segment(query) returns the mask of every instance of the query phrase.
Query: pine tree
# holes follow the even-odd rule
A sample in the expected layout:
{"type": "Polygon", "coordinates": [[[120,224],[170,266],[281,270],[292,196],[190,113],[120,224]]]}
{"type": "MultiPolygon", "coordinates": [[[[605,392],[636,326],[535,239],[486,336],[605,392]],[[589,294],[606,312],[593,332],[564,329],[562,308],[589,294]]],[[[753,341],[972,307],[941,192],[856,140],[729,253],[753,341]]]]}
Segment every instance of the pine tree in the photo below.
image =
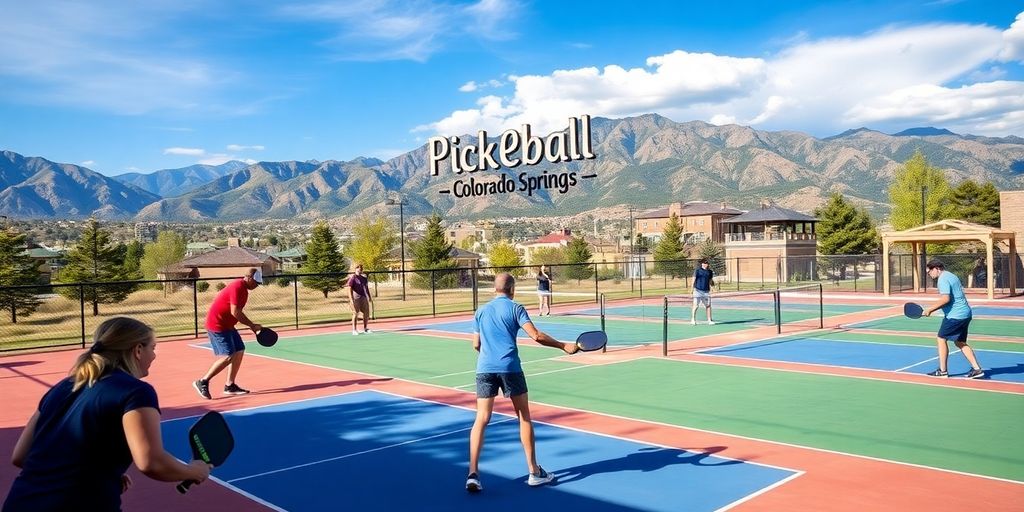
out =
{"type": "Polygon", "coordinates": [[[654,272],[665,275],[671,278],[682,277],[688,273],[688,264],[685,260],[686,256],[681,238],[684,231],[677,215],[673,213],[663,230],[661,239],[655,247],[653,255],[655,261],[654,272]]]}
{"type": "MultiPolygon", "coordinates": [[[[0,287],[30,285],[37,284],[40,276],[37,262],[27,254],[26,234],[18,233],[11,229],[0,229],[0,287]]],[[[17,323],[18,315],[29,316],[38,308],[42,301],[37,294],[41,290],[29,289],[4,289],[0,295],[0,309],[11,312],[11,323],[17,323]]]]}
{"type": "Polygon", "coordinates": [[[711,238],[707,238],[697,245],[697,249],[698,259],[707,259],[710,267],[717,276],[725,273],[725,262],[722,256],[722,247],[711,238]]]}
{"type": "Polygon", "coordinates": [[[308,288],[321,291],[326,299],[330,292],[341,290],[345,284],[343,275],[347,270],[347,266],[337,240],[326,221],[320,220],[313,226],[311,239],[306,246],[306,263],[303,269],[303,273],[318,274],[328,274],[300,278],[303,285],[308,288]]]}
{"type": "Polygon", "coordinates": [[[592,253],[586,241],[581,237],[572,237],[565,249],[565,259],[567,264],[571,265],[564,268],[565,277],[569,279],[576,279],[577,281],[590,278],[593,274],[594,270],[592,266],[588,264],[592,257],[592,253]]]}
{"type": "Polygon", "coordinates": [[[491,266],[495,272],[507,272],[516,277],[520,277],[526,272],[521,266],[525,264],[522,259],[511,243],[502,240],[493,244],[488,254],[488,258],[491,266]]]}
{"type": "Polygon", "coordinates": [[[130,273],[141,275],[141,260],[144,254],[144,246],[139,240],[133,240],[126,245],[123,265],[126,271],[130,273]]]}
{"type": "Polygon", "coordinates": [[[850,203],[839,193],[833,193],[826,205],[814,211],[814,216],[820,220],[817,226],[817,241],[819,253],[827,255],[852,254],[868,254],[877,252],[879,244],[878,235],[874,223],[865,210],[850,203]]]}
{"type": "Polygon", "coordinates": [[[951,200],[955,207],[957,217],[963,220],[974,223],[995,227],[1000,226],[1000,203],[998,190],[990,181],[981,186],[969,179],[964,181],[953,189],[951,200]]]}
{"type": "MultiPolygon", "coordinates": [[[[111,242],[110,233],[102,229],[96,219],[91,218],[86,226],[78,242],[67,255],[67,264],[60,272],[60,283],[98,283],[133,280],[135,276],[125,269],[117,247],[111,242]]],[[[84,300],[92,304],[94,317],[99,315],[98,304],[112,304],[122,302],[138,287],[134,284],[123,284],[119,285],[102,285],[78,287],[58,287],[57,291],[70,300],[79,301],[80,291],[84,294],[84,300]]]]}
{"type": "MultiPolygon", "coordinates": [[[[451,257],[453,245],[445,240],[441,216],[435,212],[428,218],[427,231],[423,239],[410,244],[414,259],[413,264],[415,269],[425,270],[430,269],[450,269],[456,267],[456,261],[451,257]]],[[[411,281],[414,287],[422,289],[443,288],[450,288],[455,286],[456,281],[454,273],[448,272],[434,272],[433,281],[430,272],[421,271],[414,274],[411,281]]]]}

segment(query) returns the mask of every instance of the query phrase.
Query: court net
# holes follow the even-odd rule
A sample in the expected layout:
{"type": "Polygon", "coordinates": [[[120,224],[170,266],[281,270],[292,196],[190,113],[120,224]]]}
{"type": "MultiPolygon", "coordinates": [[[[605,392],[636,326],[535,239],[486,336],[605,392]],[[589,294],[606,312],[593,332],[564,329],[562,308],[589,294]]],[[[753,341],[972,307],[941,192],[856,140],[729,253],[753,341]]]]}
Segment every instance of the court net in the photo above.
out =
{"type": "MultiPolygon", "coordinates": [[[[703,302],[698,303],[694,312],[694,295],[664,295],[662,306],[662,332],[663,356],[668,354],[668,340],[693,337],[684,333],[687,326],[708,325],[721,326],[722,332],[751,327],[775,326],[776,332],[781,334],[784,326],[800,329],[819,329],[824,327],[824,310],[822,285],[816,284],[751,291],[711,294],[708,301],[711,308],[711,318],[707,318],[707,311],[703,302]]],[[[712,331],[700,335],[712,334],[712,331]]]]}

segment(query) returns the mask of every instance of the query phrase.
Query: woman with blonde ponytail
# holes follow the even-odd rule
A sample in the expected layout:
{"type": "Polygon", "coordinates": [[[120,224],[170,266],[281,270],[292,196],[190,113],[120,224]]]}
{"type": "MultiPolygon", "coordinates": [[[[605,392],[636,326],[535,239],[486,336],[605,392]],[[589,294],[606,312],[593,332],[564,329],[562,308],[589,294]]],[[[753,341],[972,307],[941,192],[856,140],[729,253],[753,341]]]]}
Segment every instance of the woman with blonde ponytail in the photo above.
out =
{"type": "Polygon", "coordinates": [[[160,430],[160,414],[157,396],[153,387],[140,379],[148,375],[150,366],[156,357],[154,332],[148,325],[128,317],[115,317],[103,322],[95,331],[93,345],[77,359],[68,376],[47,392],[16,443],[11,462],[21,469],[4,503],[2,512],[25,511],[38,512],[72,510],[120,511],[120,495],[130,487],[132,481],[125,473],[132,461],[145,476],[161,481],[174,482],[186,480],[202,482],[209,476],[210,465],[197,460],[185,465],[164,450],[160,430]]]}

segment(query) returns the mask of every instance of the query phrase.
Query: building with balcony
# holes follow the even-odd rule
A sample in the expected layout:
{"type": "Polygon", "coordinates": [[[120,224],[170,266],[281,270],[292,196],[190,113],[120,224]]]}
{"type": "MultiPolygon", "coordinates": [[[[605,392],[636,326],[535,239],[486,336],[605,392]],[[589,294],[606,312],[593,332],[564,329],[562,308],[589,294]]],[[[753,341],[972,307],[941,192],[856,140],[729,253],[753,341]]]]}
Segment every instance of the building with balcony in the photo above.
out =
{"type": "Polygon", "coordinates": [[[724,235],[724,248],[728,266],[727,271],[733,281],[740,282],[766,281],[781,282],[804,279],[815,275],[817,245],[815,225],[818,221],[815,217],[769,203],[762,203],[760,208],[723,220],[722,225],[727,231],[724,235]]]}
{"type": "Polygon", "coordinates": [[[665,227],[673,214],[678,215],[681,226],[683,230],[682,241],[689,244],[699,243],[707,239],[711,239],[718,243],[723,243],[726,229],[721,222],[739,215],[744,211],[730,207],[724,202],[691,201],[686,203],[676,202],[666,207],[644,212],[634,219],[634,230],[653,244],[660,240],[665,227]]]}

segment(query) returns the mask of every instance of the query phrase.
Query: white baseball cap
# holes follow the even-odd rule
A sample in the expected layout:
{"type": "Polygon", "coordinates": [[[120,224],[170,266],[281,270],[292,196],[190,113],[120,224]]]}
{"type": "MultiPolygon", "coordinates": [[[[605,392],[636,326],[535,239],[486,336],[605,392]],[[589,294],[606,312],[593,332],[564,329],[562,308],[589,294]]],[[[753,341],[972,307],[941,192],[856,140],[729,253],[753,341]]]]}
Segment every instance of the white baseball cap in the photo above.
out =
{"type": "Polygon", "coordinates": [[[262,270],[257,269],[253,275],[253,279],[259,284],[263,284],[263,275],[262,270]]]}

